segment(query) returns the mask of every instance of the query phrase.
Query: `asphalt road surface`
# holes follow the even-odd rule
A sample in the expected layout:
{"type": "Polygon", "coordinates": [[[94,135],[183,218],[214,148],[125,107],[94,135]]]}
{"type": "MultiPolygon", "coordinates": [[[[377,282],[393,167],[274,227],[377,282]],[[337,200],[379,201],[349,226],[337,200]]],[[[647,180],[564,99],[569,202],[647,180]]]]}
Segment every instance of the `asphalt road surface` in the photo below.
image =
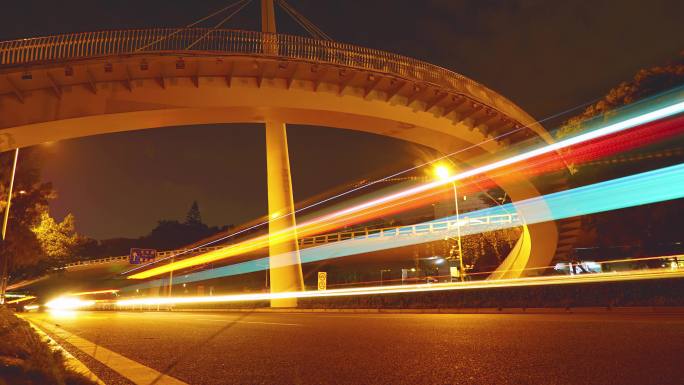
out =
{"type": "Polygon", "coordinates": [[[31,314],[28,319],[55,325],[75,335],[189,384],[662,384],[684,384],[684,315],[562,314],[372,314],[258,313],[78,312],[74,314],[31,314]]]}

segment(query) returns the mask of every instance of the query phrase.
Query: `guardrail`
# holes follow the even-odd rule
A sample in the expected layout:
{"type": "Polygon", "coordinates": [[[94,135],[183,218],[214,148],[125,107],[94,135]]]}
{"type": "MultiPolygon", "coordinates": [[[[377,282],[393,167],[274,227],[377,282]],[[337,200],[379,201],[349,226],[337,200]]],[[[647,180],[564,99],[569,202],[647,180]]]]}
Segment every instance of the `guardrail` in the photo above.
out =
{"type": "Polygon", "coordinates": [[[518,107],[496,92],[460,74],[420,60],[380,50],[343,43],[297,36],[241,30],[196,28],[158,28],[152,29],[118,30],[65,34],[0,42],[0,66],[26,66],[36,63],[111,56],[151,53],[186,54],[209,53],[249,55],[293,59],[387,73],[420,82],[430,83],[460,92],[466,92],[475,99],[487,99],[526,118],[531,118],[518,107]]]}
{"type": "MultiPolygon", "coordinates": [[[[449,221],[433,222],[410,225],[342,232],[300,238],[298,242],[301,247],[317,245],[354,239],[380,238],[422,234],[445,231],[456,228],[458,222],[454,220],[449,221]]],[[[470,218],[464,215],[460,218],[461,226],[484,226],[496,224],[519,222],[519,217],[517,213],[505,214],[470,218]]],[[[157,258],[163,258],[175,255],[193,255],[221,249],[227,246],[211,246],[194,249],[182,249],[157,252],[157,258]]],[[[129,256],[117,256],[93,260],[73,262],[65,265],[66,268],[79,266],[123,262],[128,262],[129,256]]]]}

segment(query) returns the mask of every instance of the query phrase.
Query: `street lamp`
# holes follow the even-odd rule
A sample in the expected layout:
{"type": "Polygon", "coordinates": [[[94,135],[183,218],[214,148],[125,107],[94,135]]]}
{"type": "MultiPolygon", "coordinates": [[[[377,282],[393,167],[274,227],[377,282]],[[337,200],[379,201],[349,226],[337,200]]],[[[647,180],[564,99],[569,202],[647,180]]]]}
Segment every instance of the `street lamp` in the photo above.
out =
{"type": "MultiPolygon", "coordinates": [[[[8,193],[7,204],[5,208],[4,216],[2,225],[1,236],[2,242],[4,242],[6,238],[6,233],[8,222],[12,195],[18,159],[19,150],[17,147],[14,152],[13,162],[8,193]]],[[[10,254],[6,253],[3,257],[0,275],[0,304],[5,304],[5,295],[8,281],[9,255],[10,254]]]]}
{"type": "MultiPolygon", "coordinates": [[[[460,224],[459,203],[457,191],[457,187],[455,181],[451,180],[454,198],[455,215],[456,219],[457,235],[457,246],[459,257],[459,277],[462,282],[465,280],[465,271],[463,261],[463,257],[461,237],[460,224]]],[[[434,173],[437,178],[441,180],[448,180],[452,174],[452,170],[446,165],[441,164],[434,167],[434,173]]]]}

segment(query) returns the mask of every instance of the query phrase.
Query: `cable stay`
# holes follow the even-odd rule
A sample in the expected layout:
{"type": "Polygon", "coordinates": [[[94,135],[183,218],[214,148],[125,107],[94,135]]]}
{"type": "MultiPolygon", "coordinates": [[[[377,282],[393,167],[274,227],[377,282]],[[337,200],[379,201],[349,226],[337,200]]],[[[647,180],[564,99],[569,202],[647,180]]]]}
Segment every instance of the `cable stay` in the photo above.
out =
{"type": "Polygon", "coordinates": [[[237,9],[232,12],[218,23],[219,24],[214,25],[211,29],[202,36],[186,47],[185,49],[189,50],[190,49],[202,40],[218,29],[229,20],[243,9],[249,4],[250,4],[252,0],[243,0],[238,2],[234,4],[238,4],[241,3],[237,9]]]}
{"type": "MultiPolygon", "coordinates": [[[[176,30],[171,33],[145,45],[135,50],[136,52],[141,51],[162,41],[174,36],[187,29],[194,27],[203,22],[232,9],[238,7],[238,11],[233,12],[212,28],[215,29],[221,26],[252,1],[250,0],[239,0],[199,19],[176,30]]],[[[193,42],[191,46],[195,44],[197,42],[193,42]]],[[[203,36],[200,40],[205,37],[203,36]]]]}
{"type": "MultiPolygon", "coordinates": [[[[147,44],[135,50],[137,52],[142,51],[160,42],[170,38],[188,29],[196,26],[219,15],[229,13],[216,24],[211,27],[208,31],[184,48],[188,50],[195,46],[222,26],[252,2],[252,0],[238,0],[207,15],[147,44]]],[[[275,3],[302,28],[315,39],[331,41],[333,39],[292,6],[286,0],[275,0],[275,3]]]]}
{"type": "Polygon", "coordinates": [[[297,11],[297,10],[284,0],[276,0],[276,3],[296,22],[313,37],[320,40],[325,40],[332,41],[333,39],[319,28],[312,22],[303,15],[297,11]]]}

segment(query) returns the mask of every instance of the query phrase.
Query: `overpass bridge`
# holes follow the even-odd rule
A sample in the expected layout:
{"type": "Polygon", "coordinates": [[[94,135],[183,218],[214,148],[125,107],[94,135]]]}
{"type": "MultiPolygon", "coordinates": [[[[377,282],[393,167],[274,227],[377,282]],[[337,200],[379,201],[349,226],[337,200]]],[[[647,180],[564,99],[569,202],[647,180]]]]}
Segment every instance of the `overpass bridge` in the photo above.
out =
{"type": "MultiPolygon", "coordinates": [[[[471,227],[476,228],[480,231],[486,231],[488,226],[498,226],[504,224],[512,226],[523,225],[517,212],[512,214],[470,217],[466,214],[458,220],[437,221],[408,225],[379,228],[368,228],[363,230],[347,231],[316,235],[298,239],[299,248],[308,248],[331,243],[359,239],[366,239],[373,238],[390,240],[399,237],[454,231],[459,224],[463,227],[471,227]]],[[[115,265],[119,266],[119,271],[135,265],[129,264],[129,255],[123,255],[75,262],[64,265],[64,269],[68,271],[81,271],[91,269],[101,269],[102,267],[115,265]]],[[[159,251],[152,263],[167,259],[176,256],[180,259],[208,252],[223,249],[225,245],[207,246],[193,248],[159,251]]]]}
{"type": "MultiPolygon", "coordinates": [[[[526,139],[551,143],[553,139],[536,120],[500,94],[460,74],[423,61],[384,51],[343,43],[276,33],[272,0],[262,0],[262,32],[212,28],[164,28],[86,32],[0,42],[0,152],[45,142],[122,131],[196,124],[260,122],[266,123],[269,204],[270,232],[295,226],[293,215],[282,215],[294,211],[285,126],[289,123],[349,129],[383,135],[431,147],[465,165],[474,158],[490,156],[526,139]]],[[[525,225],[525,212],[519,212],[523,229],[515,254],[509,255],[497,275],[511,278],[527,268],[548,265],[558,246],[568,243],[554,222],[525,225]]],[[[523,175],[488,175],[515,201],[540,196],[538,189],[523,175]]],[[[294,269],[272,279],[276,292],[301,286],[301,271],[294,269]]],[[[271,255],[280,255],[299,246],[293,241],[286,244],[271,244],[271,255]]]]}

